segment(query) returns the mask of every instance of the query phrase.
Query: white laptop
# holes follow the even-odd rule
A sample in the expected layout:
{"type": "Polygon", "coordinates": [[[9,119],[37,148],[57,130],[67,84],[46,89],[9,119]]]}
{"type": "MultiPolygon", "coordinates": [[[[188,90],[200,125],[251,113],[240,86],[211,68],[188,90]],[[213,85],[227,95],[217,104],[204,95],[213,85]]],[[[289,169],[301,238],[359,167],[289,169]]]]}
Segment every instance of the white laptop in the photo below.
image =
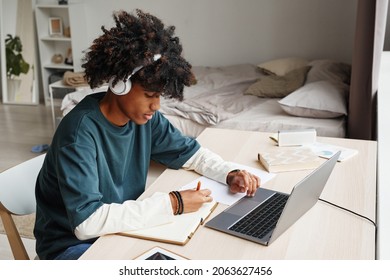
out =
{"type": "Polygon", "coordinates": [[[294,187],[290,194],[287,194],[262,188],[258,189],[254,197],[243,197],[236,203],[223,211],[205,224],[204,226],[217,230],[242,238],[264,245],[269,245],[292,225],[303,215],[316,204],[329,177],[340,155],[340,151],[333,156],[312,172],[297,184],[294,187]]]}

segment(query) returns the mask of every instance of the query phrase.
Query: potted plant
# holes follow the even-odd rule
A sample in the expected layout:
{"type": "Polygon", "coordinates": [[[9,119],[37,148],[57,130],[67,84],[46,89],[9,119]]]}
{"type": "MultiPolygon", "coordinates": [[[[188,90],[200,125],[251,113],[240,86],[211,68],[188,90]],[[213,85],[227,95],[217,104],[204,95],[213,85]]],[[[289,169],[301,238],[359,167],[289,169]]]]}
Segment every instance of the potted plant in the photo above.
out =
{"type": "Polygon", "coordinates": [[[6,54],[6,69],[8,78],[12,78],[15,76],[19,76],[21,73],[26,74],[28,73],[30,66],[24,59],[21,53],[22,51],[22,44],[19,36],[14,37],[8,33],[5,40],[6,54]]]}
{"type": "Polygon", "coordinates": [[[27,74],[29,70],[30,66],[24,59],[21,53],[22,51],[22,44],[19,36],[14,37],[8,33],[5,40],[6,58],[6,71],[8,80],[7,82],[9,95],[14,99],[15,95],[19,88],[21,80],[15,78],[22,74],[27,74]]]}

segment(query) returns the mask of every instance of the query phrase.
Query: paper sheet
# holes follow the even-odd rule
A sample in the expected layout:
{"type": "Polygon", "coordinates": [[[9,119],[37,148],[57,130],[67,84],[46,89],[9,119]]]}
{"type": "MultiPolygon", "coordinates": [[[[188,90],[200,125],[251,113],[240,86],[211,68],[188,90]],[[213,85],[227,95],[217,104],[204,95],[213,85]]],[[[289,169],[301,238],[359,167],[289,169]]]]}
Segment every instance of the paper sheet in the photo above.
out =
{"type": "MultiPolygon", "coordinates": [[[[247,194],[245,193],[238,193],[234,194],[230,192],[228,187],[224,184],[218,182],[203,176],[180,188],[183,190],[186,189],[195,189],[198,181],[201,181],[201,188],[210,189],[212,193],[211,195],[216,202],[228,205],[231,205],[247,194]]],[[[275,174],[266,172],[260,169],[238,164],[235,164],[238,169],[244,169],[253,174],[258,176],[261,180],[261,184],[265,183],[277,175],[275,174]]]]}
{"type": "Polygon", "coordinates": [[[324,143],[317,142],[310,145],[308,145],[318,156],[329,159],[333,156],[336,152],[341,151],[341,153],[338,159],[339,162],[344,161],[352,157],[357,154],[358,154],[358,150],[343,147],[335,145],[324,143]]]}

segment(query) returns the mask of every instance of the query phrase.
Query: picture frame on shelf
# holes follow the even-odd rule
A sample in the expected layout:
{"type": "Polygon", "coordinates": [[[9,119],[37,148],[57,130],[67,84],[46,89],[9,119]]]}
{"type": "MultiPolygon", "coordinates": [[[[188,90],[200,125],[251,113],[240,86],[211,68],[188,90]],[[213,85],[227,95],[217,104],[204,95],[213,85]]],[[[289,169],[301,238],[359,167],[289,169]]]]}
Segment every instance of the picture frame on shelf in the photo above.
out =
{"type": "Polygon", "coordinates": [[[62,22],[61,18],[57,17],[50,17],[49,20],[49,35],[54,37],[57,36],[62,36],[63,34],[63,29],[62,22]]]}

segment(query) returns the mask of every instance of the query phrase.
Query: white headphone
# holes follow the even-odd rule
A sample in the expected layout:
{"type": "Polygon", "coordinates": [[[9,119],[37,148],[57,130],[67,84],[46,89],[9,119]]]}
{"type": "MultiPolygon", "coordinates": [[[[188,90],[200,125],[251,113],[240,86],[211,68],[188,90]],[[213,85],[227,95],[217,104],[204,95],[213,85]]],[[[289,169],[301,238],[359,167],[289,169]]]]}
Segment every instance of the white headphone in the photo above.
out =
{"type": "MultiPolygon", "coordinates": [[[[112,92],[117,95],[124,95],[131,91],[132,84],[130,78],[137,72],[145,66],[137,66],[133,71],[128,77],[126,80],[119,80],[113,87],[113,82],[115,78],[115,77],[110,78],[109,83],[109,87],[112,92]]],[[[156,61],[161,58],[161,54],[155,54],[153,58],[154,61],[156,61]]]]}

